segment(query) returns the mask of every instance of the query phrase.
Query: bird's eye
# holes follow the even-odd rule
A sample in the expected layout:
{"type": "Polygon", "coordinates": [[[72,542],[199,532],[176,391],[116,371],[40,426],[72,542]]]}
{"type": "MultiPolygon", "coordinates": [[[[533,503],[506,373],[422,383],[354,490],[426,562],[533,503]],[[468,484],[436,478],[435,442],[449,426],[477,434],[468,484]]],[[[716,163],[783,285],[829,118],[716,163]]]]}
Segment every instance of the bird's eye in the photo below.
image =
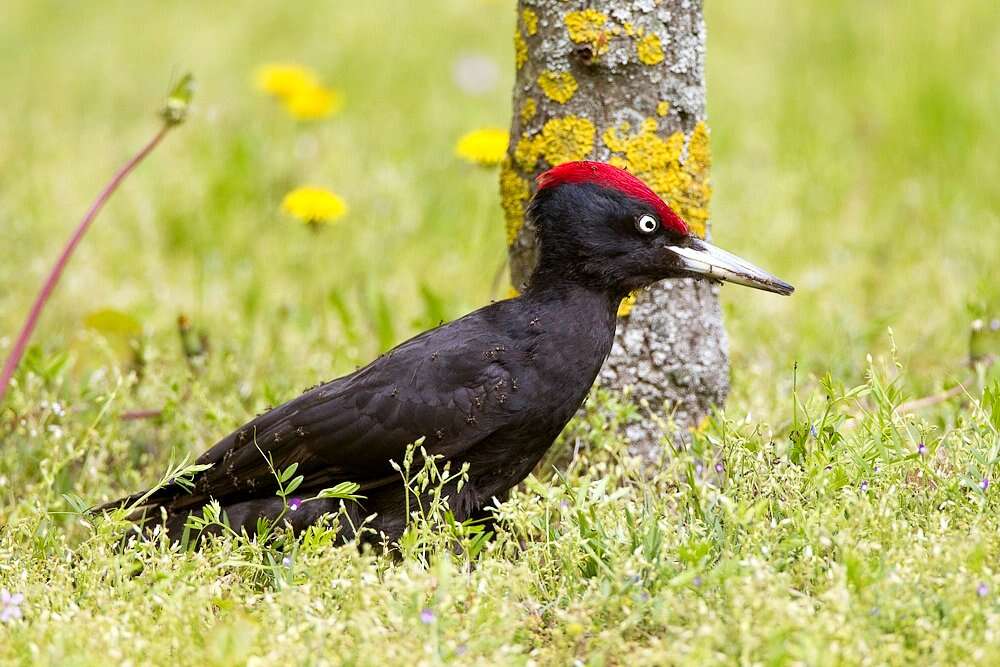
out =
{"type": "Polygon", "coordinates": [[[641,232],[645,234],[649,234],[655,231],[658,227],[658,222],[653,216],[646,214],[639,217],[636,222],[636,228],[641,232]]]}

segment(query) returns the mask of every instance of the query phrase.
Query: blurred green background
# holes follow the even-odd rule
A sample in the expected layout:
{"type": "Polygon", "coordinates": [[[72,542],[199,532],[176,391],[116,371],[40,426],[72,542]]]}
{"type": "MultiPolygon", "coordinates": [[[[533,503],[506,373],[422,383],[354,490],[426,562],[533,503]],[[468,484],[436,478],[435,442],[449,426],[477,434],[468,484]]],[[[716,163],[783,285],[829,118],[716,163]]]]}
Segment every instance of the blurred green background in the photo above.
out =
{"type": "MultiPolygon", "coordinates": [[[[0,28],[0,160],[0,352],[5,355],[43,276],[73,226],[109,175],[157,127],[154,114],[172,78],[190,69],[197,77],[196,111],[115,197],[79,250],[33,338],[46,355],[69,349],[74,380],[86,384],[94,371],[129,359],[82,326],[87,314],[105,307],[130,313],[144,325],[148,380],[126,400],[130,408],[155,405],[189,373],[177,342],[176,317],[184,312],[207,336],[212,352],[201,381],[207,393],[239,415],[360,365],[393,342],[489,301],[493,276],[505,254],[495,171],[465,164],[452,155],[456,139],[471,128],[509,124],[514,2],[495,0],[324,2],[67,2],[6,0],[0,28]],[[297,62],[315,68],[346,100],[341,113],[315,123],[297,123],[252,86],[253,70],[267,62],[297,62]],[[317,234],[279,212],[282,195],[303,182],[328,187],[348,200],[349,216],[317,234]],[[464,91],[453,76],[456,64],[475,55],[496,63],[497,81],[483,93],[464,91]]],[[[996,262],[1000,252],[1000,124],[1000,14],[993,0],[877,2],[707,2],[709,111],[714,154],[713,233],[721,245],[772,270],[799,287],[793,298],[783,299],[730,287],[722,290],[733,357],[733,409],[767,416],[786,409],[795,361],[805,382],[828,371],[848,383],[861,378],[867,353],[886,351],[892,326],[912,395],[930,392],[962,376],[971,318],[1000,311],[996,262]]],[[[214,441],[215,429],[197,436],[214,441]]]]}
{"type": "Polygon", "coordinates": [[[82,214],[111,174],[152,135],[169,82],[190,69],[199,82],[194,111],[115,196],[82,244],[47,309],[0,416],[0,586],[24,597],[24,621],[1,622],[0,661],[71,666],[123,662],[181,665],[372,663],[545,664],[679,664],[990,664],[1000,620],[997,525],[998,413],[981,389],[920,416],[892,416],[900,396],[879,371],[848,400],[837,385],[861,383],[867,368],[883,368],[905,396],[924,396],[965,378],[971,320],[1000,316],[1000,123],[1000,11],[995,0],[882,2],[707,0],[709,113],[714,155],[712,221],[717,242],[798,286],[790,299],[732,286],[721,289],[732,350],[734,390],[726,414],[653,473],[625,455],[620,426],[631,410],[603,400],[566,431],[580,455],[557,479],[530,479],[504,508],[507,527],[472,566],[441,530],[436,554],[397,563],[327,546],[329,530],[286,544],[292,560],[248,540],[228,539],[194,555],[151,542],[124,549],[112,522],[87,529],[63,493],[93,504],[149,485],[185,454],[198,454],[256,411],[360,365],[400,339],[486,303],[505,252],[496,170],[468,165],[454,156],[455,140],[471,129],[509,123],[514,0],[261,2],[3,0],[0,15],[0,356],[5,356],[43,277],[82,214]],[[345,100],[341,113],[319,122],[299,123],[253,86],[254,70],[273,61],[312,66],[345,100]],[[348,201],[349,215],[318,232],[280,212],[283,196],[302,183],[327,187],[348,201]],[[125,343],[85,325],[102,308],[124,312],[141,323],[141,366],[125,343]],[[496,79],[477,93],[455,77],[469,66],[496,79]],[[191,321],[187,351],[210,350],[185,359],[176,323],[182,313],[191,321]],[[163,407],[161,419],[122,420],[122,411],[163,407]],[[891,326],[904,373],[888,362],[891,326]],[[801,404],[792,402],[792,366],[797,362],[801,404]]]}

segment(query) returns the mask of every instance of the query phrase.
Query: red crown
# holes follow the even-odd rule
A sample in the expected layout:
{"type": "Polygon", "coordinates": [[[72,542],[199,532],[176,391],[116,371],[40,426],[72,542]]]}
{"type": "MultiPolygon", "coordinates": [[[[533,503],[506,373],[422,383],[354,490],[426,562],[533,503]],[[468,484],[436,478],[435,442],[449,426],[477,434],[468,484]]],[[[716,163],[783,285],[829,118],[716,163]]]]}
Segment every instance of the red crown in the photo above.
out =
{"type": "Polygon", "coordinates": [[[616,190],[627,196],[648,203],[658,215],[663,225],[682,235],[690,235],[689,227],[681,217],[641,180],[624,170],[606,163],[591,161],[578,161],[561,164],[537,176],[538,189],[542,190],[564,184],[579,183],[592,183],[616,190]]]}

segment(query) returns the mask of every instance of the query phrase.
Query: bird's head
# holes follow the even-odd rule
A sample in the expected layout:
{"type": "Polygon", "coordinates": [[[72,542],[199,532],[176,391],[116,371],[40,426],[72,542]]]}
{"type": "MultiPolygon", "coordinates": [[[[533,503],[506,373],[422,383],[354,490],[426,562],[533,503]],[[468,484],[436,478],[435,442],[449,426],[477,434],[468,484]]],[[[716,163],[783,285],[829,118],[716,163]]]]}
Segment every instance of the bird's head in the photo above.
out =
{"type": "Polygon", "coordinates": [[[562,164],[538,176],[538,189],[529,206],[527,214],[536,227],[541,245],[539,263],[532,282],[569,279],[620,295],[667,278],[694,277],[731,282],[785,295],[793,293],[792,286],[760,268],[697,237],[680,216],[645,184],[629,172],[605,163],[589,161],[580,161],[562,164]]]}

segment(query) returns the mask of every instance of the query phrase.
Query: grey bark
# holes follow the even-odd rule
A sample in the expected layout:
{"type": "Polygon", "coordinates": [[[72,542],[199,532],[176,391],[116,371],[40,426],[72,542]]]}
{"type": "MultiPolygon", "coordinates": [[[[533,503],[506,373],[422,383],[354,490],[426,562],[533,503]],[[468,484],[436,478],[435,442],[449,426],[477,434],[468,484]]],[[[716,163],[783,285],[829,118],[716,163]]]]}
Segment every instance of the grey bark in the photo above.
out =
{"type": "MultiPolygon", "coordinates": [[[[534,177],[556,163],[575,159],[594,159],[623,165],[641,177],[698,230],[707,235],[708,170],[704,74],[705,34],[701,0],[520,0],[515,42],[517,65],[510,144],[501,174],[501,192],[507,221],[512,284],[520,289],[536,263],[535,233],[523,219],[524,205],[534,188],[534,177]]],[[[668,437],[682,436],[712,408],[724,402],[729,386],[728,347],[715,287],[707,282],[667,281],[639,294],[631,313],[621,318],[614,348],[598,379],[603,386],[629,391],[631,399],[644,405],[642,421],[627,432],[635,452],[654,457],[668,437]]]]}

